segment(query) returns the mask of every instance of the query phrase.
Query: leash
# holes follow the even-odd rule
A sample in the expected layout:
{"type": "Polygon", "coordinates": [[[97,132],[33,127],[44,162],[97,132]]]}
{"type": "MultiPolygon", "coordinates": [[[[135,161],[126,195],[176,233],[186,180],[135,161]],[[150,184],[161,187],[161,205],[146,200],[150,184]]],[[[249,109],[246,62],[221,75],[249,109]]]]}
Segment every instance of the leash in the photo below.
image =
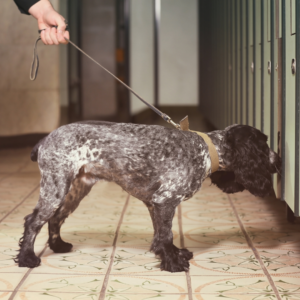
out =
{"type": "MultiPolygon", "coordinates": [[[[180,129],[180,125],[176,123],[167,115],[151,104],[149,103],[140,96],[130,87],[103,66],[80,48],[70,40],[66,38],[64,39],[91,60],[112,76],[119,82],[124,86],[146,105],[161,117],[167,122],[174,126],[175,128],[180,129]]],[[[37,76],[39,67],[39,60],[37,50],[37,45],[41,37],[39,36],[35,43],[33,53],[33,59],[30,71],[30,80],[35,80],[37,76]]],[[[40,34],[44,29],[38,31],[39,33],[40,34]]],[[[58,27],[56,26],[52,26],[56,28],[58,27]]],[[[68,29],[68,25],[66,29],[67,31],[68,29]]]]}

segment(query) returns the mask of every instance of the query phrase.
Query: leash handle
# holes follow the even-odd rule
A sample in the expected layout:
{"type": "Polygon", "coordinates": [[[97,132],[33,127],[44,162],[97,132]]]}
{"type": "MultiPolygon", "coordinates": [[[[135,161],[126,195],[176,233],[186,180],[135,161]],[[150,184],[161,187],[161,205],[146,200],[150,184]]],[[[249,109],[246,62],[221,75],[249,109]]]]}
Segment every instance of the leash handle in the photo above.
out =
{"type": "Polygon", "coordinates": [[[39,65],[39,59],[37,51],[37,45],[39,41],[41,38],[39,37],[36,41],[34,46],[33,55],[33,59],[30,70],[30,80],[33,81],[36,79],[38,73],[39,65]]]}
{"type": "MultiPolygon", "coordinates": [[[[112,76],[119,82],[135,95],[135,96],[156,113],[166,121],[178,129],[180,129],[180,125],[176,123],[167,115],[151,104],[149,103],[140,96],[130,87],[112,73],[98,62],[95,60],[81,49],[75,44],[71,41],[69,39],[65,38],[65,40],[91,60],[112,76]]],[[[30,75],[30,80],[35,80],[37,76],[39,67],[39,60],[37,50],[37,44],[40,39],[41,39],[39,35],[39,37],[35,43],[33,54],[33,61],[31,66],[30,75]]],[[[38,31],[39,33],[40,34],[44,29],[38,31]]],[[[52,26],[57,28],[59,26],[52,26]]],[[[67,25],[66,30],[68,30],[68,26],[67,25]]]]}

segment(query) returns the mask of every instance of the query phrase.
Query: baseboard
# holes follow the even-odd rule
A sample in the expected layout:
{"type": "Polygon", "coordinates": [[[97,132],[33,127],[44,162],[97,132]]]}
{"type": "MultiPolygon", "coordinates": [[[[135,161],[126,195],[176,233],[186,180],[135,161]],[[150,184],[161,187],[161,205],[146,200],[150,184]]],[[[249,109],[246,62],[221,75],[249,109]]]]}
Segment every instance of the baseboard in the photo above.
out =
{"type": "Polygon", "coordinates": [[[21,135],[0,137],[0,149],[13,148],[32,147],[40,140],[49,134],[47,133],[42,133],[40,134],[29,134],[21,135]]]}

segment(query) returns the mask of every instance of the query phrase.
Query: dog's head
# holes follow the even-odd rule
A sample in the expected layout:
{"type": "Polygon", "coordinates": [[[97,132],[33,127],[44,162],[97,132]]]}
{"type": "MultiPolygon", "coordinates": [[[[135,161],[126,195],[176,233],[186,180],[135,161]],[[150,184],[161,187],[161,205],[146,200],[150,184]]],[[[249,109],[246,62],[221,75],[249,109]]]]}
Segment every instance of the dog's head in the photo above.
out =
{"type": "Polygon", "coordinates": [[[227,193],[233,193],[245,190],[246,189],[254,195],[262,197],[274,194],[271,173],[281,173],[281,158],[273,151],[269,147],[267,143],[267,136],[260,131],[250,126],[244,125],[236,125],[224,130],[226,131],[224,138],[222,148],[222,155],[226,171],[219,171],[212,174],[211,177],[212,183],[216,184],[220,189],[227,193]]]}

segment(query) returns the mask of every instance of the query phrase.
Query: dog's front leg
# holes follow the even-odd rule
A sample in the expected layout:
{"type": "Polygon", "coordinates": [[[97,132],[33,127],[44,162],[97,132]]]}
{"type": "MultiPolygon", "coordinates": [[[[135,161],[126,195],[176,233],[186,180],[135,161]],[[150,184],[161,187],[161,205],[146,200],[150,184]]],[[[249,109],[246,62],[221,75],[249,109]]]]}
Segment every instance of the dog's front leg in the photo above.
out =
{"type": "Polygon", "coordinates": [[[189,261],[193,256],[192,252],[191,252],[186,249],[179,249],[175,246],[173,244],[172,221],[175,213],[176,206],[172,200],[167,200],[162,203],[153,203],[153,215],[155,231],[154,238],[151,247],[151,251],[161,258],[161,269],[166,271],[175,272],[188,271],[189,267],[189,261]]]}

